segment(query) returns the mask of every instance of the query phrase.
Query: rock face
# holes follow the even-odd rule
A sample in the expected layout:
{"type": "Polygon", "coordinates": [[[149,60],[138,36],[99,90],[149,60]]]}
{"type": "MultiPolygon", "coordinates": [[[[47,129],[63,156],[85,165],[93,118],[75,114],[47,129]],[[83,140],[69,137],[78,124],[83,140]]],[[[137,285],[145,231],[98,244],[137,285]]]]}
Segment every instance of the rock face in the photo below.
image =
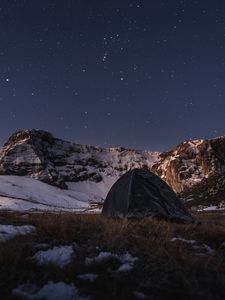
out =
{"type": "Polygon", "coordinates": [[[194,140],[185,142],[179,145],[174,149],[168,152],[161,153],[160,158],[152,168],[153,172],[166,181],[186,202],[187,206],[210,205],[218,204],[224,200],[225,184],[225,137],[221,137],[209,140],[194,140]]]}
{"type": "Polygon", "coordinates": [[[179,145],[173,150],[161,153],[159,161],[153,166],[153,172],[154,172],[168,183],[176,192],[180,193],[186,191],[195,185],[201,183],[203,179],[208,178],[217,174],[221,174],[225,169],[225,137],[209,140],[194,140],[185,142],[179,145]]]}
{"type": "Polygon", "coordinates": [[[161,153],[157,152],[143,151],[121,148],[105,148],[82,145],[64,141],[53,137],[50,133],[38,130],[26,130],[17,132],[10,137],[8,141],[0,151],[0,175],[15,175],[28,176],[61,188],[66,189],[69,182],[74,182],[80,186],[82,183],[81,191],[91,188],[90,183],[92,184],[92,191],[96,188],[95,182],[100,189],[108,190],[119,177],[130,169],[146,167],[160,177],[177,193],[184,199],[188,201],[188,205],[206,202],[210,204],[217,203],[224,200],[225,184],[225,137],[208,140],[197,140],[187,141],[176,146],[173,150],[161,153]]]}
{"type": "Polygon", "coordinates": [[[84,181],[101,182],[104,177],[115,177],[115,181],[121,174],[132,168],[139,167],[144,167],[151,168],[152,164],[158,159],[158,153],[147,151],[140,151],[121,148],[110,148],[106,149],[99,147],[95,147],[86,145],[82,145],[64,141],[53,137],[50,133],[38,130],[27,130],[17,132],[11,136],[7,142],[0,151],[0,175],[15,175],[28,176],[65,189],[67,188],[66,182],[77,182],[84,181]]]}
{"type": "Polygon", "coordinates": [[[200,206],[202,206],[202,208],[206,207],[210,206],[214,206],[218,208],[225,208],[225,197],[224,199],[225,191],[225,172],[221,172],[223,173],[213,175],[207,178],[205,178],[199,183],[194,185],[180,194],[181,197],[186,200],[186,206],[193,208],[201,208],[200,206]]]}

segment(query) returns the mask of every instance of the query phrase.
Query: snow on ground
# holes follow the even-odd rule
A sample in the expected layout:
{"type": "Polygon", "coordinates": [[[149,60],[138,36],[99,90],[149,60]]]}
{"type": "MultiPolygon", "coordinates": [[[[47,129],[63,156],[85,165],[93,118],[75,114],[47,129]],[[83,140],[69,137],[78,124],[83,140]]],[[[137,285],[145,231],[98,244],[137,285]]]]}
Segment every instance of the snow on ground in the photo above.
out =
{"type": "Polygon", "coordinates": [[[25,284],[21,285],[14,289],[13,288],[12,295],[15,297],[19,297],[20,299],[27,300],[43,300],[41,299],[50,300],[87,300],[90,298],[85,298],[80,296],[78,291],[74,284],[67,284],[63,282],[53,283],[55,282],[49,281],[48,283],[41,288],[33,284],[25,284]]]}
{"type": "Polygon", "coordinates": [[[138,259],[138,258],[132,256],[128,253],[121,255],[114,254],[110,252],[100,252],[96,257],[92,258],[86,258],[85,260],[85,264],[88,266],[95,264],[101,264],[106,262],[112,259],[114,259],[118,260],[121,264],[117,270],[115,271],[118,272],[128,272],[132,270],[134,266],[135,261],[139,260],[138,259]]]}
{"type": "Polygon", "coordinates": [[[203,245],[193,245],[192,248],[196,250],[197,250],[196,256],[197,255],[201,255],[199,256],[204,255],[202,256],[208,255],[212,255],[214,252],[214,250],[209,246],[205,244],[201,244],[203,245]]]}
{"type": "Polygon", "coordinates": [[[78,192],[82,193],[86,193],[91,196],[89,196],[91,200],[101,201],[101,199],[105,199],[106,196],[112,186],[119,178],[119,174],[112,176],[105,176],[101,173],[103,180],[97,183],[92,181],[88,181],[72,182],[68,182],[66,183],[69,189],[69,190],[78,192]]]}
{"type": "Polygon", "coordinates": [[[221,208],[217,206],[207,206],[209,207],[200,208],[202,209],[198,209],[196,210],[200,212],[207,211],[214,211],[225,210],[224,206],[223,208],[221,208]]]}
{"type": "Polygon", "coordinates": [[[0,175],[0,209],[9,210],[23,211],[30,210],[45,210],[49,211],[60,210],[81,210],[89,208],[90,204],[90,195],[75,191],[76,190],[62,190],[58,188],[39,181],[34,179],[29,178],[20,176],[14,176],[0,175]]]}
{"type": "Polygon", "coordinates": [[[25,235],[31,233],[35,231],[35,227],[30,225],[19,226],[9,225],[4,225],[0,224],[0,242],[8,240],[13,238],[18,235],[25,235]]]}
{"type": "Polygon", "coordinates": [[[89,273],[85,274],[82,274],[77,276],[78,278],[84,281],[88,281],[93,282],[97,279],[98,275],[96,274],[89,273]]]}
{"type": "Polygon", "coordinates": [[[69,264],[72,260],[75,255],[73,250],[72,246],[57,246],[52,249],[50,249],[43,251],[38,251],[33,257],[33,258],[37,263],[38,265],[55,264],[62,268],[69,264]]]}
{"type": "Polygon", "coordinates": [[[15,198],[7,197],[3,196],[5,197],[0,196],[0,210],[15,211],[57,211],[60,209],[57,207],[45,205],[44,205],[37,203],[30,202],[29,200],[24,200],[15,198]]]}
{"type": "Polygon", "coordinates": [[[201,244],[201,243],[195,240],[189,240],[178,237],[175,237],[170,240],[172,242],[174,242],[179,241],[188,244],[190,244],[193,250],[196,250],[196,255],[202,256],[214,254],[214,250],[209,246],[205,244],[201,244]]]}
{"type": "Polygon", "coordinates": [[[129,254],[130,253],[126,253],[122,255],[118,258],[120,258],[120,262],[122,263],[120,267],[118,268],[117,272],[127,272],[132,270],[134,266],[135,261],[139,260],[136,258],[138,257],[134,257],[129,254]]]}
{"type": "Polygon", "coordinates": [[[194,240],[188,240],[183,238],[177,237],[173,237],[170,241],[172,242],[179,241],[190,244],[192,244],[192,245],[196,243],[198,241],[194,240]]]}
{"type": "Polygon", "coordinates": [[[81,213],[96,214],[100,214],[102,212],[102,208],[89,208],[85,210],[80,211],[82,212],[81,213]]]}
{"type": "Polygon", "coordinates": [[[97,256],[93,258],[88,258],[88,256],[85,260],[85,264],[88,266],[92,265],[93,264],[99,264],[104,263],[112,259],[119,259],[119,258],[117,254],[113,254],[110,252],[100,252],[97,256]]]}

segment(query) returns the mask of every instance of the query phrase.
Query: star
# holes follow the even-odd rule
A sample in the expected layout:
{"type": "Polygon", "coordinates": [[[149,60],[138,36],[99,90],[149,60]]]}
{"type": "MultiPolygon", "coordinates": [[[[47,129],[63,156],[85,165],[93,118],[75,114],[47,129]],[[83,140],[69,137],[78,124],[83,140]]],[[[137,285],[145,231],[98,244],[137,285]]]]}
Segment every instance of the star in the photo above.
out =
{"type": "Polygon", "coordinates": [[[105,1],[96,1],[95,5],[81,1],[69,1],[68,5],[58,5],[56,1],[45,1],[44,5],[38,4],[33,8],[25,1],[6,1],[2,9],[1,21],[5,25],[1,37],[0,61],[1,67],[0,90],[4,109],[0,110],[2,126],[7,133],[20,126],[29,127],[35,126],[54,132],[56,136],[64,130],[65,138],[103,145],[106,139],[109,145],[124,142],[124,146],[132,145],[133,141],[140,137],[138,147],[158,148],[163,149],[174,146],[174,141],[186,139],[187,135],[195,135],[194,130],[207,139],[215,128],[222,132],[223,122],[222,117],[225,111],[225,88],[224,84],[225,54],[225,7],[221,4],[215,5],[209,1],[194,0],[190,5],[187,0],[171,1],[148,1],[134,0],[126,2],[115,0],[110,5],[105,1]],[[131,134],[125,132],[125,124],[130,124],[132,119],[137,126],[133,126],[131,134]],[[10,110],[16,110],[16,118],[8,122],[4,116],[10,116],[10,110]],[[157,130],[153,133],[155,119],[159,119],[157,130]],[[114,136],[109,134],[111,127],[115,128],[114,136]],[[200,120],[199,127],[190,126],[200,120]],[[67,124],[70,128],[69,132],[64,129],[67,124]],[[104,126],[106,120],[108,127],[101,131],[104,126]],[[59,116],[63,116],[64,120],[60,122],[59,116]],[[25,26],[29,31],[24,35],[25,26]],[[35,20],[42,20],[38,25],[35,20]],[[29,116],[26,120],[21,115],[29,116]],[[189,126],[186,122],[190,116],[189,126]],[[168,131],[165,135],[165,125],[168,131]],[[91,136],[91,131],[96,133],[91,136]]]}
{"type": "Polygon", "coordinates": [[[105,62],[106,62],[108,57],[108,53],[106,52],[105,52],[102,58],[102,61],[105,62]]]}

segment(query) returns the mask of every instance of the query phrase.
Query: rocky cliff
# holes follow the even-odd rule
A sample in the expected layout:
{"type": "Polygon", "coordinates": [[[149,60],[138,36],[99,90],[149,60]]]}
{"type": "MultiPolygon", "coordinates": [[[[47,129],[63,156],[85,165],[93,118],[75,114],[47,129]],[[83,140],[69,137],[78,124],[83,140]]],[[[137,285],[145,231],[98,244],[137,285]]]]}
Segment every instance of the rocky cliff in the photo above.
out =
{"type": "Polygon", "coordinates": [[[129,170],[135,168],[145,167],[151,170],[163,179],[183,198],[188,201],[188,205],[208,204],[219,203],[224,200],[225,170],[225,137],[222,137],[209,140],[192,140],[184,142],[178,145],[170,151],[162,152],[141,151],[122,148],[104,148],[78,144],[68,142],[55,138],[48,132],[37,130],[26,130],[17,132],[10,137],[8,141],[0,151],[0,174],[5,175],[15,175],[28,176],[63,189],[67,189],[69,183],[77,183],[75,188],[82,192],[87,191],[93,193],[98,189],[97,194],[104,198],[111,185],[124,173],[129,170]]]}
{"type": "Polygon", "coordinates": [[[224,190],[225,174],[225,137],[221,137],[209,140],[197,140],[187,141],[177,146],[172,150],[168,152],[164,152],[159,155],[159,160],[153,165],[153,171],[163,179],[182,197],[190,202],[189,205],[196,204],[210,204],[224,200],[222,190],[224,190]]]}
{"type": "Polygon", "coordinates": [[[80,182],[84,181],[101,182],[106,177],[118,178],[123,173],[130,169],[138,167],[144,167],[151,168],[152,164],[158,159],[158,153],[147,151],[140,151],[122,148],[105,148],[77,144],[65,141],[55,138],[48,132],[37,130],[27,130],[14,133],[0,151],[0,174],[5,175],[15,175],[28,176],[53,185],[66,189],[67,185],[66,182],[80,182]]]}
{"type": "Polygon", "coordinates": [[[225,138],[216,138],[218,139],[206,140],[198,140],[188,141],[183,143],[179,145],[174,149],[168,152],[164,152],[160,154],[160,158],[158,162],[153,166],[153,171],[162,178],[177,192],[182,192],[196,184],[200,183],[204,178],[208,178],[213,175],[224,172],[225,166],[225,138]]]}

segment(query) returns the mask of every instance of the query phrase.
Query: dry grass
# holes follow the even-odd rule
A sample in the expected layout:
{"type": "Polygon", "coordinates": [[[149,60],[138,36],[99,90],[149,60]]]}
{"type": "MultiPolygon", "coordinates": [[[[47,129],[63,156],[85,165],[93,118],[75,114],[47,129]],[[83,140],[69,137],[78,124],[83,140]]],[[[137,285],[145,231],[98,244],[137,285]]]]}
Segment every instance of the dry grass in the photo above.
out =
{"type": "Polygon", "coordinates": [[[166,299],[177,296],[183,299],[225,299],[225,247],[221,246],[225,239],[225,219],[223,215],[211,214],[200,214],[195,217],[202,222],[201,224],[183,225],[154,220],[130,221],[125,220],[117,221],[98,215],[50,214],[29,214],[25,215],[1,214],[0,219],[1,223],[18,224],[31,224],[37,226],[37,232],[28,236],[21,236],[4,243],[0,243],[0,293],[5,297],[0,299],[11,299],[11,290],[20,284],[31,282],[42,286],[49,280],[57,281],[74,282],[83,295],[91,295],[93,299],[136,299],[132,291],[140,291],[146,294],[148,299],[166,299]],[[79,246],[76,259],[69,266],[62,270],[55,266],[39,267],[30,258],[37,252],[33,246],[38,243],[48,243],[52,246],[59,245],[67,245],[75,243],[79,246]],[[84,263],[84,258],[96,255],[101,251],[109,251],[119,254],[127,251],[134,256],[139,258],[132,272],[120,274],[106,270],[116,268],[118,262],[112,261],[102,265],[87,267],[84,263]],[[196,255],[196,251],[187,243],[170,241],[173,236],[196,240],[208,245],[215,250],[212,254],[205,256],[196,255]],[[85,283],[78,280],[77,274],[96,272],[99,276],[95,283],[85,283]]]}

